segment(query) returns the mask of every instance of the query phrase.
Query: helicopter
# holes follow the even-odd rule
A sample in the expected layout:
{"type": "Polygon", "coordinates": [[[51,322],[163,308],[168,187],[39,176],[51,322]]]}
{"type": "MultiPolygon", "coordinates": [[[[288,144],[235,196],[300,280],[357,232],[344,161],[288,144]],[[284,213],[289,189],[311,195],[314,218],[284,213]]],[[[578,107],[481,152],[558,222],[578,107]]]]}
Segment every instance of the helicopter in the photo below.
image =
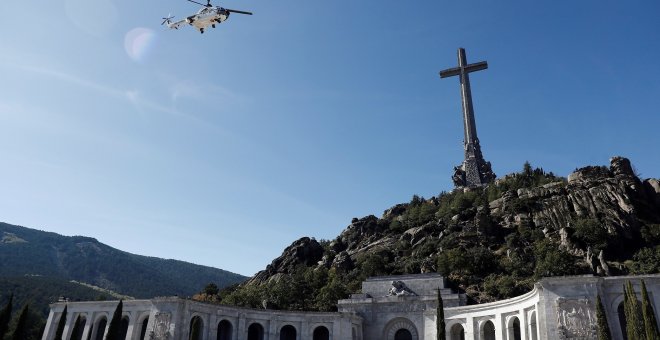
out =
{"type": "Polygon", "coordinates": [[[207,0],[207,5],[193,0],[186,0],[203,6],[196,14],[189,16],[184,19],[174,22],[171,21],[175,17],[170,15],[168,17],[162,18],[164,20],[161,25],[166,25],[171,29],[177,29],[184,24],[188,24],[195,27],[203,34],[205,30],[208,26],[215,28],[217,24],[227,20],[231,12],[232,13],[237,13],[241,14],[252,15],[251,12],[228,9],[218,6],[211,5],[211,0],[207,0]]]}

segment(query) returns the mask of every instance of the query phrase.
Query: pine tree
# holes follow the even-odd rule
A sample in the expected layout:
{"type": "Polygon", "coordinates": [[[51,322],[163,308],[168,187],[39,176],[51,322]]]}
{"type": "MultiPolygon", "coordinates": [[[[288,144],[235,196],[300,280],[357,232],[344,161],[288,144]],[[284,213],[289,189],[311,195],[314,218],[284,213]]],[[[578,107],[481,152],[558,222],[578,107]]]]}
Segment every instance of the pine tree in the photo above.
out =
{"type": "Polygon", "coordinates": [[[625,286],[624,297],[624,309],[626,320],[626,328],[627,338],[631,340],[633,339],[638,340],[645,339],[645,335],[643,325],[643,320],[639,304],[631,282],[627,281],[625,286]]]}
{"type": "Polygon", "coordinates": [[[644,280],[641,280],[642,300],[642,313],[644,324],[644,328],[647,340],[656,340],[660,339],[660,332],[658,329],[657,323],[653,309],[649,299],[648,293],[646,287],[644,280]]]}
{"type": "Polygon", "coordinates": [[[28,328],[27,324],[28,310],[28,305],[26,304],[23,308],[19,316],[13,334],[12,332],[11,340],[27,340],[27,335],[28,328]]]}
{"type": "Polygon", "coordinates": [[[598,340],[610,340],[612,339],[607,320],[605,312],[599,295],[597,295],[596,304],[597,329],[598,340]]]}
{"type": "Polygon", "coordinates": [[[13,298],[13,294],[11,294],[9,300],[5,306],[1,311],[0,309],[0,339],[3,339],[4,335],[7,333],[11,317],[13,298]]]}
{"type": "Polygon", "coordinates": [[[120,300],[114,312],[107,331],[106,340],[124,340],[120,339],[121,327],[121,323],[123,308],[123,304],[122,300],[120,300]]]}
{"type": "Polygon", "coordinates": [[[446,339],[446,332],[445,327],[444,312],[443,301],[441,295],[441,291],[439,287],[437,290],[437,297],[438,301],[437,303],[436,334],[437,332],[436,340],[442,340],[446,339]]]}
{"type": "Polygon", "coordinates": [[[62,340],[63,331],[66,324],[67,310],[68,306],[66,304],[65,307],[60,317],[54,340],[62,340]]]}

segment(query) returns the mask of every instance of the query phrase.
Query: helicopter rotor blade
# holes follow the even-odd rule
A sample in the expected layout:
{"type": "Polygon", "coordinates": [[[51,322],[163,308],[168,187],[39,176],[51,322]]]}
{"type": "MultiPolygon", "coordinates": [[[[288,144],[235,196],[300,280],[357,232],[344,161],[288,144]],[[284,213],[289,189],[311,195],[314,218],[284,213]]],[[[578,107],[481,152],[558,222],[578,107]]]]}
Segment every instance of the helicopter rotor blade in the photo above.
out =
{"type": "Polygon", "coordinates": [[[208,7],[208,6],[199,2],[192,0],[188,0],[188,1],[201,5],[201,6],[208,7]]]}
{"type": "Polygon", "coordinates": [[[249,15],[253,15],[253,13],[251,12],[236,10],[229,9],[225,9],[226,11],[236,13],[249,15]]]}

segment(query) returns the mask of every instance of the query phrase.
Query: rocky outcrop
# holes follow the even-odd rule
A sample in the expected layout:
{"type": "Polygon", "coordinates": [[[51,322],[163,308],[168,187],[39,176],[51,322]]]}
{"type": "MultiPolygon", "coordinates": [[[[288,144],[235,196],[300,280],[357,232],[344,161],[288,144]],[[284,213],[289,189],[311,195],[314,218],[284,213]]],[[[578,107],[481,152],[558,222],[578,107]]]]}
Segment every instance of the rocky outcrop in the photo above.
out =
{"type": "Polygon", "coordinates": [[[489,204],[492,215],[499,216],[506,226],[511,226],[520,220],[520,212],[507,211],[507,206],[522,201],[530,203],[526,213],[538,228],[550,231],[559,231],[567,226],[570,221],[576,218],[595,219],[604,221],[604,227],[610,231],[619,230],[627,237],[632,237],[632,231],[638,224],[636,216],[637,209],[655,210],[660,212],[660,186],[657,180],[653,179],[642,182],[635,176],[629,160],[621,157],[613,157],[609,168],[600,166],[588,166],[577,170],[569,175],[567,183],[561,182],[547,184],[540,187],[519,189],[515,192],[509,192],[489,204]],[[644,205],[635,204],[644,201],[644,205]],[[654,206],[648,206],[649,201],[654,206]]]}
{"type": "Polygon", "coordinates": [[[314,238],[304,237],[293,243],[283,251],[282,255],[273,260],[264,270],[259,272],[252,278],[248,282],[248,284],[258,284],[268,281],[271,276],[284,273],[287,274],[293,272],[296,266],[301,265],[307,266],[316,265],[323,257],[324,249],[314,238]]]}
{"type": "Polygon", "coordinates": [[[500,298],[529,289],[525,285],[533,275],[561,275],[576,268],[571,274],[591,272],[600,275],[626,274],[626,264],[641,247],[655,247],[654,241],[643,241],[642,229],[660,225],[660,179],[639,180],[629,160],[622,157],[612,157],[609,166],[589,166],[577,169],[565,179],[527,165],[523,172],[509,175],[492,183],[490,187],[449,193],[427,199],[414,196],[410,203],[398,204],[384,211],[381,219],[372,215],[353,219],[337,238],[322,246],[312,238],[301,238],[290,246],[264,270],[256,274],[247,284],[263,284],[293,273],[297,266],[303,265],[312,271],[333,271],[349,284],[364,275],[441,272],[475,299],[481,302],[493,300],[492,290],[499,290],[500,298]],[[563,272],[554,271],[555,261],[561,262],[563,272]],[[553,257],[543,257],[549,248],[553,257]],[[488,289],[484,283],[488,278],[490,284],[488,289]],[[502,289],[502,282],[508,285],[502,289]]]}

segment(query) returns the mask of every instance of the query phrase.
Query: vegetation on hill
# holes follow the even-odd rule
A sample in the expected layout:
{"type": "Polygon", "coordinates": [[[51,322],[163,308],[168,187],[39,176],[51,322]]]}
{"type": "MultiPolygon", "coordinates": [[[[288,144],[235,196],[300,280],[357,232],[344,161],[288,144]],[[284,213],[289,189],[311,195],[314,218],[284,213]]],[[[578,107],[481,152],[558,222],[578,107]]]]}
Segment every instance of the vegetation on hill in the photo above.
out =
{"type": "Polygon", "coordinates": [[[444,274],[453,287],[467,294],[471,302],[481,303],[515,296],[531,290],[534,282],[545,276],[584,274],[608,275],[658,273],[660,264],[660,186],[657,180],[642,181],[635,176],[627,159],[615,157],[610,167],[588,167],[577,170],[566,179],[525,164],[521,172],[509,175],[484,188],[446,192],[428,199],[415,195],[409,203],[399,204],[385,211],[381,219],[371,215],[354,221],[335,239],[330,241],[305,238],[296,241],[265,269],[243,284],[218,291],[204,289],[194,299],[250,307],[265,307],[278,309],[331,311],[336,309],[336,301],[360,290],[360,283],[369,276],[433,272],[444,274]]]}
{"type": "Polygon", "coordinates": [[[87,283],[137,298],[146,298],[175,295],[190,296],[201,286],[209,282],[214,282],[222,287],[243,281],[246,277],[219,269],[184,262],[137,255],[121,251],[99,242],[94,238],[79,236],[69,237],[0,222],[0,277],[14,277],[26,275],[37,275],[87,283]]]}

